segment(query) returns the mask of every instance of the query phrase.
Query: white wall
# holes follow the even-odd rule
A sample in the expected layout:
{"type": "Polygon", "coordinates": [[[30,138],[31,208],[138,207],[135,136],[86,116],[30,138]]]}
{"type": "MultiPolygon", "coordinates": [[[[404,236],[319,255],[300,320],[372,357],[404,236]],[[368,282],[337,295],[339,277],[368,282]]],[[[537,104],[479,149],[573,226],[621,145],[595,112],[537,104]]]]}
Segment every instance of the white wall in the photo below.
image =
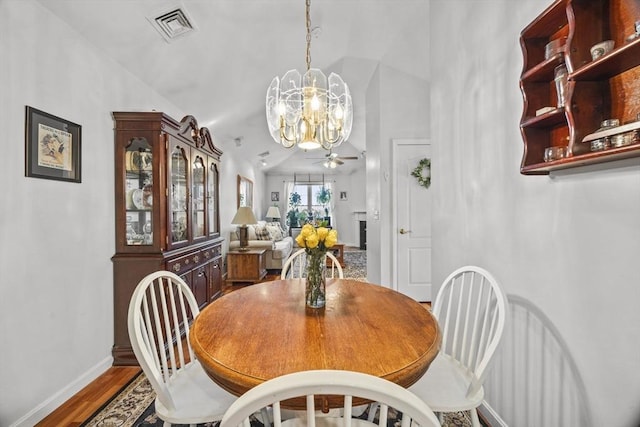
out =
{"type": "Polygon", "coordinates": [[[540,308],[565,340],[585,384],[596,426],[636,426],[640,416],[640,311],[637,306],[638,299],[640,239],[640,159],[595,167],[576,169],[550,176],[525,176],[518,174],[523,145],[519,130],[522,100],[518,85],[522,62],[518,39],[520,31],[551,3],[547,0],[511,1],[433,0],[431,4],[430,32],[436,43],[432,43],[432,141],[434,150],[432,188],[434,192],[433,253],[434,283],[440,283],[454,268],[468,264],[482,265],[495,275],[507,293],[518,295],[540,308]]]}
{"type": "MultiPolygon", "coordinates": [[[[0,180],[4,183],[0,215],[0,333],[4,347],[0,359],[0,425],[33,425],[110,366],[113,341],[113,282],[111,258],[114,254],[114,141],[112,111],[162,111],[179,120],[186,114],[149,88],[145,84],[97,51],[47,10],[32,0],[0,0],[0,122],[5,131],[0,159],[0,180]],[[24,177],[24,138],[25,104],[80,124],[82,128],[82,184],[24,177]]],[[[264,179],[247,163],[234,160],[234,151],[216,141],[224,151],[221,181],[221,222],[224,229],[236,211],[236,173],[254,178],[259,189],[264,179]]],[[[262,205],[262,194],[257,194],[254,202],[262,205]]]]}
{"type": "Polygon", "coordinates": [[[247,156],[237,149],[233,141],[214,141],[216,145],[220,146],[223,152],[220,182],[220,212],[221,236],[225,238],[223,246],[223,259],[227,260],[225,255],[228,250],[229,238],[229,233],[233,230],[235,231],[237,226],[230,224],[237,211],[237,177],[240,175],[253,181],[253,209],[256,219],[262,219],[264,214],[262,207],[265,202],[263,189],[265,185],[265,176],[247,156]]]}
{"type": "Polygon", "coordinates": [[[367,225],[368,229],[367,264],[367,277],[371,282],[383,284],[392,283],[392,250],[392,241],[395,230],[391,229],[393,212],[392,205],[392,138],[428,138],[430,134],[430,112],[429,97],[430,85],[427,80],[411,76],[389,67],[382,67],[377,70],[367,91],[367,127],[367,225]]]}
{"type": "Polygon", "coordinates": [[[0,328],[4,349],[0,366],[0,425],[10,425],[21,417],[32,416],[26,425],[48,412],[47,405],[57,406],[70,392],[74,392],[111,364],[111,347],[113,343],[113,293],[111,257],[114,253],[113,124],[111,112],[115,110],[163,110],[182,118],[181,112],[134,77],[103,57],[39,4],[29,0],[15,1],[0,1],[0,50],[2,54],[0,115],[5,135],[2,139],[3,154],[0,158],[0,177],[3,183],[3,201],[0,207],[0,293],[0,328]],[[24,177],[24,139],[25,104],[82,125],[82,184],[24,177]]]}

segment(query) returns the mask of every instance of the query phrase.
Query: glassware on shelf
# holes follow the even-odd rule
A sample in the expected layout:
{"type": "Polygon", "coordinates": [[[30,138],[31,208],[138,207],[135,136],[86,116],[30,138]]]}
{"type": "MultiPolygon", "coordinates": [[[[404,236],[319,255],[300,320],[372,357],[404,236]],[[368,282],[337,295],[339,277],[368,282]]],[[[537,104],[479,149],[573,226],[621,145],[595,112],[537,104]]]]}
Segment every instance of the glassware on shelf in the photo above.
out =
{"type": "Polygon", "coordinates": [[[560,109],[560,107],[564,107],[566,100],[566,93],[567,89],[568,77],[567,69],[564,63],[555,68],[554,73],[554,77],[556,89],[557,97],[557,105],[560,109]]]}
{"type": "Polygon", "coordinates": [[[614,135],[611,138],[611,147],[621,147],[633,144],[636,137],[637,131],[630,131],[632,132],[627,132],[614,135]]]}
{"type": "Polygon", "coordinates": [[[561,159],[567,156],[567,147],[563,146],[559,147],[554,145],[553,147],[549,147],[545,149],[544,156],[544,161],[549,162],[561,159]]]}
{"type": "Polygon", "coordinates": [[[635,32],[626,38],[626,42],[630,42],[636,39],[636,38],[640,38],[640,20],[637,20],[634,24],[634,28],[635,32]]]}
{"type": "Polygon", "coordinates": [[[566,46],[567,36],[555,39],[551,41],[545,45],[545,61],[552,57],[559,53],[564,52],[566,46]]]}
{"type": "MultiPolygon", "coordinates": [[[[606,136],[591,141],[590,146],[591,151],[600,151],[605,150],[611,147],[611,137],[606,136]]],[[[595,131],[599,132],[614,128],[619,126],[619,119],[607,119],[603,121],[602,120],[600,128],[595,131]]]]}
{"type": "Polygon", "coordinates": [[[590,144],[590,148],[592,152],[597,151],[601,151],[606,149],[610,147],[610,143],[609,138],[600,138],[598,139],[592,140],[590,144]]]}

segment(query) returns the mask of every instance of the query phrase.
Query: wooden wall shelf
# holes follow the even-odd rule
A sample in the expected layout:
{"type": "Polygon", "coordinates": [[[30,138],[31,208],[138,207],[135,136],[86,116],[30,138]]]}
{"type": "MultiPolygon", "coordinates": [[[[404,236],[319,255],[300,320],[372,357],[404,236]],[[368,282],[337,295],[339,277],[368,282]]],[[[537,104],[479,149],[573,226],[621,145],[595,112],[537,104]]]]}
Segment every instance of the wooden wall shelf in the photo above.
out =
{"type": "Polygon", "coordinates": [[[542,175],[555,170],[606,162],[640,156],[640,138],[632,145],[591,152],[589,143],[583,142],[584,137],[597,131],[604,120],[615,118],[623,125],[640,120],[640,37],[628,42],[628,37],[635,32],[634,23],[640,20],[640,3],[636,0],[557,0],[521,32],[520,40],[523,56],[523,70],[519,81],[524,105],[520,125],[524,146],[521,168],[521,174],[542,175]],[[568,71],[565,105],[558,106],[554,72],[557,66],[564,63],[568,71]],[[592,60],[590,49],[595,44],[605,40],[614,40],[614,51],[596,60],[592,60]],[[546,147],[567,147],[567,157],[550,162],[543,161],[546,147]],[[549,42],[567,37],[564,51],[545,59],[545,47],[549,42]],[[556,107],[551,111],[536,117],[536,111],[546,107],[556,107]]]}

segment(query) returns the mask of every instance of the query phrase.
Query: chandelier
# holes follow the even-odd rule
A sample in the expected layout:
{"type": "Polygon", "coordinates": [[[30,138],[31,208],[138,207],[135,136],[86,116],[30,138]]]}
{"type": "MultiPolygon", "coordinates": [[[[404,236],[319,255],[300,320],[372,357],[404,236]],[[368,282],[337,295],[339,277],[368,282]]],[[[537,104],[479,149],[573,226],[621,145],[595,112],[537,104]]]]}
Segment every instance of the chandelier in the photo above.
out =
{"type": "Polygon", "coordinates": [[[338,74],[331,73],[328,78],[319,69],[311,68],[311,56],[310,52],[311,38],[310,0],[306,0],[306,71],[303,76],[296,70],[290,70],[280,79],[276,76],[272,81],[267,91],[266,100],[266,116],[270,134],[276,142],[289,149],[296,145],[302,149],[309,150],[322,147],[327,150],[338,146],[349,137],[353,121],[351,96],[347,85],[338,74]]]}

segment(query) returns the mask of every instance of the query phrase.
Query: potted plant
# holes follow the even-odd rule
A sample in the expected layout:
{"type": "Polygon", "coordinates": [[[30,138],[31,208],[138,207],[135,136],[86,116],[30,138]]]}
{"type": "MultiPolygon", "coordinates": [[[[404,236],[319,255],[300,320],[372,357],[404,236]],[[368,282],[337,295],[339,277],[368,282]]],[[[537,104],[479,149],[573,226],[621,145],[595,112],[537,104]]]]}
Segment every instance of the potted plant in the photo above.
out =
{"type": "Polygon", "coordinates": [[[303,225],[306,224],[309,217],[308,212],[305,210],[303,210],[298,213],[298,222],[303,225]]]}
{"type": "Polygon", "coordinates": [[[301,196],[296,192],[292,192],[289,197],[289,210],[287,213],[287,225],[291,228],[299,227],[298,216],[299,218],[299,211],[298,209],[300,205],[301,201],[301,196]]]}
{"type": "Polygon", "coordinates": [[[325,214],[324,219],[327,225],[331,225],[330,224],[331,219],[329,215],[329,210],[328,206],[331,200],[331,191],[327,188],[323,187],[318,193],[316,197],[317,202],[323,206],[325,214]]]}

